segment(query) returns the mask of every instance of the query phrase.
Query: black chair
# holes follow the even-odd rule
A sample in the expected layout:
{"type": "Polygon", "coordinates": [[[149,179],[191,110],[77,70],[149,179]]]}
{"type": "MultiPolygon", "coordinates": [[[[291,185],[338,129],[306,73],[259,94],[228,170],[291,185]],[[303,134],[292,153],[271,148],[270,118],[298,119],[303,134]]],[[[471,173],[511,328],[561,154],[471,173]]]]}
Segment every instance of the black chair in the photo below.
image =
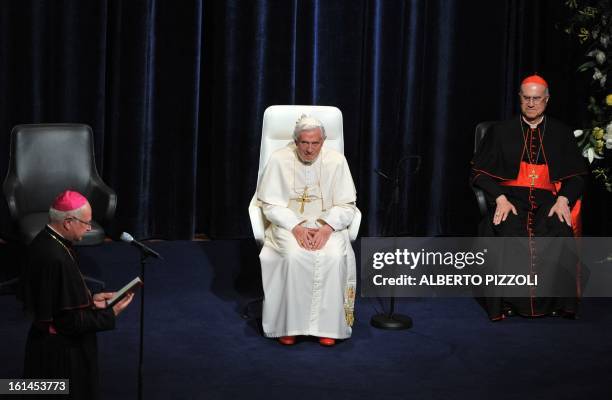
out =
{"type": "MultiPolygon", "coordinates": [[[[474,152],[475,154],[480,145],[486,134],[490,132],[497,121],[485,121],[478,124],[475,129],[474,144],[474,152]]],[[[488,208],[484,192],[480,189],[471,185],[476,197],[481,216],[486,216],[488,212],[488,208]]]]}
{"type": "Polygon", "coordinates": [[[95,164],[93,148],[93,135],[90,127],[83,124],[32,124],[16,126],[12,131],[11,138],[9,169],[3,185],[3,190],[11,216],[24,243],[29,243],[48,221],[48,208],[58,194],[64,190],[69,189],[78,191],[87,197],[91,204],[94,218],[91,231],[87,233],[79,245],[93,245],[102,243],[106,235],[101,224],[112,221],[116,207],[116,193],[104,183],[98,174],[95,164]]]}
{"type": "MultiPolygon", "coordinates": [[[[98,174],[94,158],[92,129],[88,126],[83,124],[28,124],[15,126],[11,134],[10,157],[8,172],[3,185],[3,192],[6,199],[13,224],[20,242],[28,245],[48,222],[48,209],[57,195],[67,189],[77,190],[87,197],[92,207],[93,215],[92,228],[77,245],[94,245],[102,243],[106,236],[102,225],[110,222],[114,217],[117,199],[115,192],[104,183],[98,174]]],[[[103,282],[90,279],[103,286],[103,282]]]]}

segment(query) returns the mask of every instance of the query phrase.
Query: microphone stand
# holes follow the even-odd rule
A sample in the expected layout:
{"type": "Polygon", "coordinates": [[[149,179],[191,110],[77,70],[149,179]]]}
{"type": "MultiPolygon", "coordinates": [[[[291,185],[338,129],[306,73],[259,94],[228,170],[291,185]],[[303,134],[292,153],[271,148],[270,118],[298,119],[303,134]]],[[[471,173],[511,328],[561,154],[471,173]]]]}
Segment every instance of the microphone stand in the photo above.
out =
{"type": "Polygon", "coordinates": [[[151,256],[163,260],[163,257],[155,251],[144,244],[137,241],[129,234],[124,231],[120,236],[121,240],[132,245],[140,250],[140,276],[143,283],[141,291],[140,314],[139,323],[140,327],[139,332],[139,350],[138,373],[138,380],[137,384],[138,388],[138,399],[142,400],[143,396],[143,358],[144,328],[145,294],[144,281],[145,283],[145,265],[148,257],[151,256]]]}
{"type": "MultiPolygon", "coordinates": [[[[400,182],[400,169],[403,163],[408,160],[416,159],[417,164],[414,170],[411,174],[417,173],[420,169],[421,157],[412,155],[405,156],[398,161],[395,171],[395,176],[392,178],[378,170],[374,171],[378,174],[389,181],[393,181],[394,187],[391,201],[392,221],[392,232],[394,237],[397,237],[398,233],[400,182]]],[[[370,321],[371,325],[379,329],[396,330],[410,329],[413,325],[412,319],[409,316],[395,313],[395,296],[390,296],[389,313],[380,313],[373,316],[370,321]]]]}
{"type": "Polygon", "coordinates": [[[138,400],[143,400],[143,377],[144,331],[145,299],[145,265],[149,256],[154,256],[157,258],[163,259],[158,253],[134,240],[130,235],[124,232],[121,237],[122,240],[135,245],[140,249],[140,277],[143,283],[141,290],[140,305],[139,328],[139,347],[137,388],[138,386],[138,400]],[[124,236],[128,236],[125,239],[124,236]]]}
{"type": "Polygon", "coordinates": [[[140,251],[140,275],[143,282],[141,289],[140,313],[139,344],[139,350],[138,373],[138,400],[143,400],[143,352],[144,330],[144,321],[145,299],[145,266],[147,259],[149,255],[144,251],[140,251]]]}

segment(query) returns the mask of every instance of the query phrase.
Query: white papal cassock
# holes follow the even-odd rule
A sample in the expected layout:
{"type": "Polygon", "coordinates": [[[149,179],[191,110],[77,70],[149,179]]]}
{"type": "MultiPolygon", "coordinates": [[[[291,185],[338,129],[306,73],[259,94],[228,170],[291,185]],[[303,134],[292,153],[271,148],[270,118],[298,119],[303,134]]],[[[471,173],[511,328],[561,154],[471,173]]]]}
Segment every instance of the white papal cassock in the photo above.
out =
{"type": "Polygon", "coordinates": [[[266,218],[271,223],[266,228],[264,245],[260,255],[263,287],[265,296],[262,319],[264,334],[269,337],[308,335],[340,339],[351,337],[356,280],[356,264],[347,229],[355,214],[356,191],[345,157],[339,152],[323,147],[316,161],[311,164],[304,164],[298,158],[295,145],[291,144],[273,153],[265,168],[257,189],[257,195],[266,218]],[[322,250],[310,251],[300,247],[290,230],[302,221],[305,227],[321,227],[323,220],[335,230],[322,250]]]}

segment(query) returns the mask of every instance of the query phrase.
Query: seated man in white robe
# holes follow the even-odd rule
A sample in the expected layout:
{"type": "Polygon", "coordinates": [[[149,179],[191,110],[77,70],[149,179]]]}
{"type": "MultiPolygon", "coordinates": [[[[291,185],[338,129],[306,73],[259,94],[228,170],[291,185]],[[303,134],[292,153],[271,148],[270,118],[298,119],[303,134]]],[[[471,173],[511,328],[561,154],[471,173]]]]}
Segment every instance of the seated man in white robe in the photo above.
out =
{"type": "Polygon", "coordinates": [[[293,135],[295,142],[274,152],[266,165],[257,190],[257,195],[266,218],[270,223],[265,232],[265,243],[260,255],[265,300],[263,308],[262,323],[265,336],[279,339],[280,343],[287,345],[294,344],[297,335],[317,336],[321,345],[333,346],[336,339],[350,338],[355,294],[355,256],[349,240],[348,228],[355,214],[356,191],[345,157],[337,151],[322,147],[326,138],[324,126],[316,119],[303,115],[296,123],[293,135]]]}

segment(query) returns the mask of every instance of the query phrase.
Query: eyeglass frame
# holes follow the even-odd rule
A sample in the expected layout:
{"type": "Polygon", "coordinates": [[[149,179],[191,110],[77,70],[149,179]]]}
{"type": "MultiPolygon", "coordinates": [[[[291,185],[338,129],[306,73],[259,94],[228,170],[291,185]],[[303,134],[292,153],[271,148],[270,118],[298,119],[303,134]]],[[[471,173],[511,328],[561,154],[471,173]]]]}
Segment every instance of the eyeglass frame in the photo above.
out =
{"type": "Polygon", "coordinates": [[[527,104],[540,105],[545,99],[549,97],[549,95],[541,96],[526,96],[521,93],[517,93],[521,101],[527,104]]]}
{"type": "Polygon", "coordinates": [[[92,228],[93,226],[93,225],[92,221],[86,222],[88,221],[84,221],[74,216],[70,216],[70,217],[65,218],[65,220],[75,220],[83,224],[89,226],[87,227],[92,228]]]}

